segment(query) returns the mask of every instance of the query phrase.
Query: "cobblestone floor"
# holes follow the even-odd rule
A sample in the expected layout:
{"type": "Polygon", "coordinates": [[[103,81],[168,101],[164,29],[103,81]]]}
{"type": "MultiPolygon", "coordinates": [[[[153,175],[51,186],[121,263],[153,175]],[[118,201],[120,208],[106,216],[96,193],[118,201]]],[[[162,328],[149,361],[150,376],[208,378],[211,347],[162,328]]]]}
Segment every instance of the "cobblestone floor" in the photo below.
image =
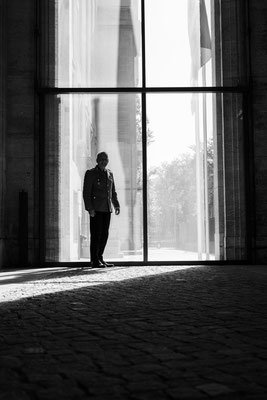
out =
{"type": "Polygon", "coordinates": [[[4,271],[0,274],[0,400],[109,399],[128,399],[133,400],[154,399],[267,399],[267,290],[267,267],[239,266],[217,266],[185,267],[163,266],[159,267],[118,267],[102,270],[92,270],[84,268],[65,268],[4,271]]]}

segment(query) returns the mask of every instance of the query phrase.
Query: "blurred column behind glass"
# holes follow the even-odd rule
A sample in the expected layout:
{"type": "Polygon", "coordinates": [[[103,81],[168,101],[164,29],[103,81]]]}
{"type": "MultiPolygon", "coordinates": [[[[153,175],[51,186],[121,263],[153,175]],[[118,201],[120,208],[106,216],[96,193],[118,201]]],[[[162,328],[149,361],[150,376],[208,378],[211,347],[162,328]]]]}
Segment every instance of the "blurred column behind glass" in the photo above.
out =
{"type": "Polygon", "coordinates": [[[140,50],[141,29],[140,20],[140,0],[42,0],[41,7],[43,15],[42,21],[43,27],[42,35],[43,39],[42,58],[44,62],[42,66],[42,86],[63,88],[85,87],[138,87],[142,86],[140,63],[141,59],[140,50]]]}

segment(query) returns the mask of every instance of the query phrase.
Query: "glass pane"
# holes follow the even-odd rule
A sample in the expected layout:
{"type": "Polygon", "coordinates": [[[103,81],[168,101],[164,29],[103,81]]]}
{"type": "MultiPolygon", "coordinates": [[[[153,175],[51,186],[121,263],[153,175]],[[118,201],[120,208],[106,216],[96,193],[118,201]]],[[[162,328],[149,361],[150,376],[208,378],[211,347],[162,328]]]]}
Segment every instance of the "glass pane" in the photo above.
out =
{"type": "Polygon", "coordinates": [[[140,76],[141,68],[139,67],[140,61],[140,1],[118,0],[46,0],[41,4],[43,21],[42,27],[43,53],[42,57],[45,61],[45,67],[42,72],[44,85],[59,87],[135,87],[142,85],[140,76]]]}
{"type": "Polygon", "coordinates": [[[151,94],[147,96],[148,128],[147,138],[148,190],[148,261],[178,261],[217,260],[228,259],[233,260],[245,258],[245,203],[243,145],[243,123],[242,96],[233,94],[166,94],[151,94]]]}
{"type": "Polygon", "coordinates": [[[140,97],[134,94],[112,94],[108,95],[100,94],[91,95],[87,94],[66,94],[55,96],[47,96],[46,105],[45,184],[45,247],[46,261],[88,261],[90,239],[88,214],[84,207],[82,195],[83,181],[86,170],[92,168],[96,165],[96,156],[99,151],[106,151],[109,155],[109,162],[108,166],[114,174],[116,189],[121,208],[121,212],[119,216],[112,214],[110,231],[108,243],[104,255],[106,260],[119,261],[129,261],[142,260],[143,229],[142,220],[142,168],[141,131],[140,118],[141,108],[140,97]]]}
{"type": "Polygon", "coordinates": [[[244,56],[245,52],[244,19],[244,3],[239,0],[228,1],[198,0],[145,0],[146,34],[146,78],[147,86],[158,87],[174,87],[238,85],[245,80],[245,71],[244,56]]]}

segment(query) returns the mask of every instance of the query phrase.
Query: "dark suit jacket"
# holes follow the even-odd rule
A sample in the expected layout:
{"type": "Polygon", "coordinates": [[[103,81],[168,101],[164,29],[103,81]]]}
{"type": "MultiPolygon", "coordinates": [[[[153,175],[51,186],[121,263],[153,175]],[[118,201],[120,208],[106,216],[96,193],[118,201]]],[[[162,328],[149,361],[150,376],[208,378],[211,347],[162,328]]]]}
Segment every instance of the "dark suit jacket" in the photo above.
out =
{"type": "Polygon", "coordinates": [[[87,211],[93,210],[98,211],[105,211],[112,212],[112,203],[115,209],[120,207],[115,188],[115,184],[112,172],[108,169],[106,169],[106,174],[100,170],[98,166],[94,168],[86,171],[84,179],[83,191],[83,195],[85,207],[87,211]]]}

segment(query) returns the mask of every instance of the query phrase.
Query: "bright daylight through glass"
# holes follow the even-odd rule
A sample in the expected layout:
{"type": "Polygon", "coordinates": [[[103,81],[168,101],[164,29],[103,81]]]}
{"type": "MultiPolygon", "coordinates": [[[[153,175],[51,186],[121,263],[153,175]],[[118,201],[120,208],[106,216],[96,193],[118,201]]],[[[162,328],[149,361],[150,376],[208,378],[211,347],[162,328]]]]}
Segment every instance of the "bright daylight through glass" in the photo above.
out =
{"type": "MultiPolygon", "coordinates": [[[[47,52],[47,70],[42,74],[45,86],[58,89],[58,93],[45,97],[45,190],[46,194],[45,213],[45,261],[85,261],[89,259],[90,235],[88,217],[82,198],[82,188],[85,171],[95,166],[98,151],[107,151],[110,161],[109,165],[116,178],[116,187],[121,206],[121,214],[112,222],[105,259],[121,262],[172,262],[232,259],[244,259],[245,224],[244,183],[242,150],[243,146],[242,95],[235,93],[202,92],[197,88],[231,85],[237,77],[237,68],[233,62],[227,73],[221,74],[222,32],[213,33],[220,18],[220,9],[210,0],[144,0],[144,9],[140,0],[113,0],[71,1],[57,0],[54,12],[55,23],[54,40],[50,40],[47,52]],[[69,89],[68,93],[59,92],[61,88],[69,89]],[[229,251],[224,250],[227,242],[229,251]],[[225,142],[229,151],[225,151],[225,142]]],[[[236,36],[232,34],[231,49],[237,47],[236,36]]]]}

